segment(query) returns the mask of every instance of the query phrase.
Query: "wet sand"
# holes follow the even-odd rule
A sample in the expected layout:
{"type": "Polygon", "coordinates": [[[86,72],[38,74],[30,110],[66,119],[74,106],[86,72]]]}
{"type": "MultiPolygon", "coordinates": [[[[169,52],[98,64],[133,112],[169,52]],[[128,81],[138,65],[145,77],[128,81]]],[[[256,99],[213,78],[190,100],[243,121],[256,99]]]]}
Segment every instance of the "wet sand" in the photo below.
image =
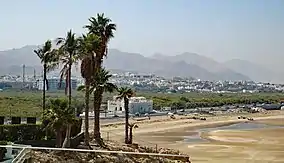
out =
{"type": "MultiPolygon", "coordinates": [[[[207,117],[207,121],[194,120],[183,117],[180,117],[174,120],[169,119],[154,122],[148,121],[138,124],[139,128],[134,130],[134,141],[138,143],[153,146],[158,145],[158,147],[167,147],[177,149],[190,155],[193,162],[201,162],[226,163],[229,161],[230,163],[255,162],[269,162],[276,163],[284,162],[284,129],[262,129],[241,131],[235,130],[218,130],[206,132],[201,134],[201,137],[207,140],[206,142],[185,142],[184,140],[186,136],[198,136],[196,130],[207,127],[217,127],[246,121],[248,120],[241,120],[237,119],[237,115],[233,116],[207,117]]],[[[260,123],[274,125],[284,125],[284,112],[275,112],[270,114],[252,114],[248,116],[255,118],[254,123],[260,123]]],[[[109,140],[123,141],[124,131],[123,125],[117,125],[115,126],[102,128],[102,134],[105,139],[107,133],[109,140]]]]}

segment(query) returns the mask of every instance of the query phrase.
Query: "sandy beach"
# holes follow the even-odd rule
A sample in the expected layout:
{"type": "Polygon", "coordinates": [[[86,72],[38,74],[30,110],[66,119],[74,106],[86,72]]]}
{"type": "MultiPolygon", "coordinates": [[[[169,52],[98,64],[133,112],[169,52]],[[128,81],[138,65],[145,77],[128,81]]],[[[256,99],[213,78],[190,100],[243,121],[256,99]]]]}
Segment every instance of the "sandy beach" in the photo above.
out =
{"type": "MultiPolygon", "coordinates": [[[[166,116],[151,118],[151,120],[138,121],[130,120],[131,123],[135,123],[140,127],[134,130],[134,142],[145,145],[159,148],[162,147],[174,148],[190,155],[193,162],[213,162],[224,163],[229,161],[238,163],[247,162],[271,162],[276,163],[284,162],[284,128],[272,128],[240,131],[242,130],[215,130],[207,132],[197,132],[199,129],[226,126],[242,122],[249,122],[245,119],[238,119],[238,115],[207,116],[205,121],[190,119],[191,115],[186,116],[176,116],[176,119],[172,119],[166,116]],[[185,137],[192,137],[202,139],[205,141],[190,142],[186,142],[185,137]]],[[[266,113],[245,114],[245,116],[254,118],[253,124],[254,123],[273,125],[284,125],[284,111],[274,111],[266,113]]],[[[106,139],[118,141],[123,141],[124,133],[124,127],[123,123],[119,123],[111,125],[102,124],[102,136],[106,139]]]]}

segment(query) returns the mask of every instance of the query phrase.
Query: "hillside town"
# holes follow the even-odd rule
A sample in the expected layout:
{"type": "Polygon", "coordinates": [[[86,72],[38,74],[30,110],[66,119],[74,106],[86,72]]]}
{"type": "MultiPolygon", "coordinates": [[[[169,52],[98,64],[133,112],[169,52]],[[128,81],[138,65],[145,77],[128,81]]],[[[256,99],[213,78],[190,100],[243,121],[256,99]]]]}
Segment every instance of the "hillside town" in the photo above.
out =
{"type": "MultiPolygon", "coordinates": [[[[205,81],[198,79],[177,77],[169,78],[160,77],[153,74],[144,74],[125,72],[127,73],[116,73],[112,74],[111,82],[117,85],[124,86],[130,86],[134,88],[139,91],[145,91],[166,93],[185,92],[203,92],[226,93],[245,93],[268,92],[283,92],[284,88],[284,84],[279,84],[267,83],[248,81],[205,81]]],[[[25,77],[17,75],[2,75],[0,78],[0,89],[17,88],[25,88],[29,89],[42,90],[43,84],[41,76],[25,76],[25,77]]],[[[63,80],[60,85],[60,78],[57,76],[48,76],[49,87],[49,91],[56,91],[65,88],[65,83],[63,80]]],[[[72,88],[75,89],[79,86],[83,84],[83,79],[80,77],[72,77],[72,88]]]]}

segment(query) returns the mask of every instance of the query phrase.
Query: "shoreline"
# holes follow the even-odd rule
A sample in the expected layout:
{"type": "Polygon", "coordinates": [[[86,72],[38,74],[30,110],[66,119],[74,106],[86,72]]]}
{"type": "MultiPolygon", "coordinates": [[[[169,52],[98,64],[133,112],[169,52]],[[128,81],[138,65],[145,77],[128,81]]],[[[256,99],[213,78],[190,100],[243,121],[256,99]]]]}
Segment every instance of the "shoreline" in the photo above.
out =
{"type": "MultiPolygon", "coordinates": [[[[162,117],[160,120],[158,119],[148,121],[148,120],[140,122],[136,122],[130,119],[130,123],[134,123],[138,125],[139,127],[140,128],[135,131],[135,134],[142,134],[151,132],[152,133],[158,132],[175,131],[186,129],[190,130],[215,127],[219,127],[234,124],[241,122],[246,122],[249,120],[245,119],[238,119],[236,114],[235,116],[229,116],[219,117],[217,116],[207,117],[208,120],[204,121],[190,119],[189,117],[185,116],[181,116],[177,119],[173,120],[167,117],[162,117]]],[[[101,126],[103,132],[112,131],[117,131],[117,133],[124,132],[124,122],[118,122],[120,123],[115,123],[104,125],[101,126]]],[[[283,119],[283,123],[284,121],[284,112],[280,115],[266,115],[258,117],[254,117],[254,121],[252,122],[260,123],[264,120],[283,119]]],[[[250,116],[256,116],[255,114],[251,114],[250,116]]]]}

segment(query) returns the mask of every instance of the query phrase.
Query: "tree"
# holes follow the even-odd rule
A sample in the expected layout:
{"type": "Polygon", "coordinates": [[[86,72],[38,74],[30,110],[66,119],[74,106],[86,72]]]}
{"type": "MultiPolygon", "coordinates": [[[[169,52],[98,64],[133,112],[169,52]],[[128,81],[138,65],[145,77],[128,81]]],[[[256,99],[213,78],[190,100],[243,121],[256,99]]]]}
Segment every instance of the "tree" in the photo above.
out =
{"type": "Polygon", "coordinates": [[[129,144],[128,134],[129,118],[129,99],[134,96],[134,93],[132,89],[127,87],[120,87],[118,90],[119,95],[117,97],[118,100],[122,100],[124,101],[125,117],[125,143],[128,144],[129,144]]]}
{"type": "Polygon", "coordinates": [[[61,146],[65,148],[70,146],[70,141],[71,129],[72,125],[76,122],[76,120],[73,113],[73,110],[68,107],[68,103],[67,100],[63,99],[57,99],[53,100],[54,99],[50,100],[50,104],[48,106],[48,110],[47,108],[44,112],[43,120],[48,122],[46,128],[52,129],[56,134],[56,141],[57,147],[61,147],[61,146]],[[65,139],[62,146],[62,134],[65,129],[66,133],[65,139]]]}
{"type": "Polygon", "coordinates": [[[44,45],[44,46],[35,50],[34,51],[35,55],[36,53],[37,55],[41,61],[41,62],[43,65],[43,103],[43,110],[45,110],[46,104],[45,105],[46,99],[46,88],[48,91],[48,87],[47,72],[48,72],[52,70],[57,66],[56,62],[58,58],[57,57],[52,49],[52,44],[50,40],[47,40],[44,45]]]}
{"type": "MultiPolygon", "coordinates": [[[[99,73],[102,68],[103,59],[107,54],[107,46],[110,40],[110,39],[114,37],[114,32],[116,29],[116,24],[110,23],[113,21],[112,20],[104,16],[103,12],[102,14],[97,14],[97,17],[91,17],[89,20],[90,24],[85,26],[88,30],[88,34],[90,34],[98,36],[99,40],[99,47],[95,49],[93,49],[94,60],[94,73],[92,74],[99,74],[99,73]]],[[[95,120],[95,126],[99,126],[99,117],[100,113],[98,109],[94,111],[95,120]]],[[[94,97],[101,98],[102,98],[102,95],[103,91],[94,91],[94,97]]],[[[100,139],[100,135],[98,130],[95,135],[95,137],[98,141],[100,139]]],[[[99,108],[99,102],[96,102],[94,108],[99,108]]],[[[96,128],[99,129],[99,127],[96,128]]]]}
{"type": "Polygon", "coordinates": [[[84,78],[85,82],[85,136],[85,145],[89,147],[89,105],[90,87],[93,76],[94,70],[94,55],[93,55],[95,50],[98,49],[100,42],[99,37],[93,34],[87,34],[79,38],[79,48],[81,63],[81,76],[84,78]]]}
{"type": "Polygon", "coordinates": [[[91,92],[93,92],[94,96],[94,113],[95,117],[94,124],[94,137],[99,144],[101,144],[100,125],[100,110],[101,105],[102,101],[102,96],[103,92],[108,92],[112,93],[113,91],[117,89],[115,84],[109,82],[109,81],[112,76],[109,72],[103,68],[103,69],[100,70],[98,74],[95,75],[91,84],[91,92]],[[99,114],[95,114],[98,113],[99,113],[99,114]]]}
{"type": "Polygon", "coordinates": [[[137,126],[139,125],[137,125],[133,123],[131,124],[129,124],[129,144],[132,144],[133,142],[133,127],[134,129],[139,127],[137,126]]]}
{"type": "MultiPolygon", "coordinates": [[[[104,68],[102,69],[101,69],[98,75],[94,75],[97,77],[92,80],[90,89],[90,93],[95,91],[99,92],[94,94],[96,95],[99,95],[103,93],[103,92],[107,92],[111,93],[118,89],[117,88],[114,84],[109,82],[109,79],[113,76],[104,68]]],[[[102,101],[102,96],[94,96],[94,112],[96,111],[100,112],[100,108],[102,101]],[[95,107],[100,106],[97,108],[95,107]]],[[[98,143],[102,143],[100,133],[100,125],[94,125],[94,137],[98,143]]],[[[77,90],[80,91],[85,91],[86,87],[84,85],[80,85],[77,90]]],[[[97,119],[95,116],[95,121],[98,121],[93,123],[98,124],[99,124],[99,116],[97,119]]]]}
{"type": "Polygon", "coordinates": [[[74,33],[73,34],[71,30],[67,32],[66,38],[57,38],[56,43],[56,44],[60,46],[58,50],[57,50],[59,57],[59,59],[63,67],[61,70],[60,75],[60,86],[61,86],[63,78],[65,77],[65,93],[67,96],[67,91],[68,93],[68,105],[70,109],[71,107],[71,102],[72,94],[71,92],[72,88],[71,81],[71,77],[72,65],[76,63],[78,63],[77,62],[79,58],[79,42],[74,33]]]}

